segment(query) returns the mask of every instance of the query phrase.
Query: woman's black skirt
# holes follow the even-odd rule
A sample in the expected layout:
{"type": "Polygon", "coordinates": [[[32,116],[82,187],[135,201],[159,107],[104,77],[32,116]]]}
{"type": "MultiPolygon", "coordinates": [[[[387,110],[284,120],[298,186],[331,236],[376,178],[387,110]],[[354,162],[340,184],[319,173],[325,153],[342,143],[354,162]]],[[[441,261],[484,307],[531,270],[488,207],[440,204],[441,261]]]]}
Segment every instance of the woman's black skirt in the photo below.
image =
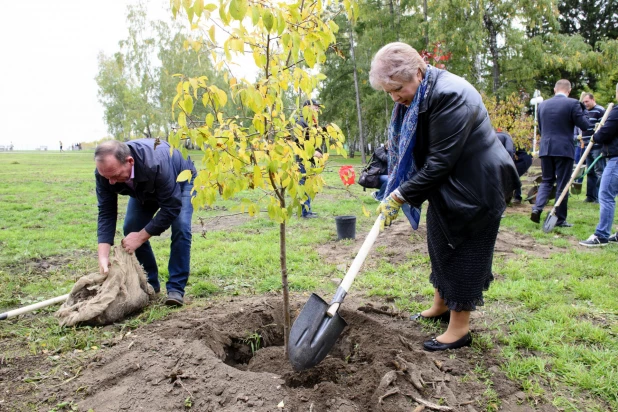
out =
{"type": "Polygon", "coordinates": [[[430,280],[450,310],[459,311],[472,311],[484,304],[483,291],[487,289],[494,278],[492,272],[493,253],[501,220],[491,223],[485,228],[459,245],[456,249],[452,249],[440,227],[434,209],[429,205],[427,212],[427,234],[428,248],[432,269],[430,280]]]}

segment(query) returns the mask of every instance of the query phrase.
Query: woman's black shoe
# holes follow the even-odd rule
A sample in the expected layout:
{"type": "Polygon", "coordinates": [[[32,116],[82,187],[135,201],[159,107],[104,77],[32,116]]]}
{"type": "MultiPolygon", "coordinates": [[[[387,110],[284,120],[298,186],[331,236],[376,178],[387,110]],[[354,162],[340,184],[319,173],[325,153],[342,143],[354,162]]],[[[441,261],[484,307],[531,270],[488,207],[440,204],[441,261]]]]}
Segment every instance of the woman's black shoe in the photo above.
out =
{"type": "Polygon", "coordinates": [[[430,351],[443,351],[449,349],[456,349],[467,346],[470,346],[472,342],[472,335],[468,332],[465,336],[454,342],[450,343],[442,343],[438,341],[434,338],[428,341],[424,342],[423,346],[425,350],[430,351]]]}
{"type": "Polygon", "coordinates": [[[425,320],[436,322],[438,322],[449,323],[450,319],[450,312],[448,309],[447,311],[440,315],[433,317],[427,317],[423,316],[420,312],[410,316],[410,320],[414,321],[425,320]]]}

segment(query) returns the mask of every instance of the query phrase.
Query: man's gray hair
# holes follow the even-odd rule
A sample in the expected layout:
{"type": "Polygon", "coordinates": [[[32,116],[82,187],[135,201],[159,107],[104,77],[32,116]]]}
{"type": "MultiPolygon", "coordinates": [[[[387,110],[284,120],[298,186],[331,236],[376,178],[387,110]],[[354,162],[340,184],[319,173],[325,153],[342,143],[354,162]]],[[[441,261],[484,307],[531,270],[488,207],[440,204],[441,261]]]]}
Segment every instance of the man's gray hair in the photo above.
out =
{"type": "Polygon", "coordinates": [[[423,74],[426,72],[427,65],[423,59],[416,50],[406,43],[398,42],[394,42],[386,45],[379,50],[372,59],[369,77],[370,83],[373,88],[377,90],[384,90],[386,86],[398,85],[413,80],[419,68],[423,74]]]}
{"type": "Polygon", "coordinates": [[[555,87],[556,90],[570,92],[571,90],[571,84],[569,80],[563,79],[561,79],[556,82],[555,87]]]}
{"type": "Polygon", "coordinates": [[[125,164],[127,160],[127,157],[131,156],[131,151],[127,144],[123,142],[116,140],[108,140],[98,145],[95,150],[94,157],[95,161],[98,162],[103,161],[107,156],[112,155],[122,164],[125,164]]]}

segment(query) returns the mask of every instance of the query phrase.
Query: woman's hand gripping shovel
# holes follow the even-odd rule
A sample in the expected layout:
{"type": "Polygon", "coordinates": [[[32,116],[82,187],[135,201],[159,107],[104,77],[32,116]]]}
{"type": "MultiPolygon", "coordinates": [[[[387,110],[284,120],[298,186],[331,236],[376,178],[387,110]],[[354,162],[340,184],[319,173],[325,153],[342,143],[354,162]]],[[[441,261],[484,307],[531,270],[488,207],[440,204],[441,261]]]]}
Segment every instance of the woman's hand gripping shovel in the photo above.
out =
{"type": "Polygon", "coordinates": [[[330,305],[315,293],[310,297],[292,326],[288,342],[288,354],[290,362],[295,370],[300,371],[314,367],[325,358],[336,342],[339,336],[348,324],[338,313],[339,308],[345,297],[353,281],[380,232],[380,228],[383,223],[380,216],[376,221],[361,247],[335,294],[330,305]]]}
{"type": "MultiPolygon", "coordinates": [[[[585,162],[594,143],[594,135],[593,135],[583,154],[582,153],[581,158],[574,170],[568,183],[563,190],[560,196],[555,203],[555,204],[551,211],[548,215],[543,225],[543,232],[548,233],[556,226],[558,218],[556,214],[556,211],[567,194],[574,180],[579,176],[579,172],[585,162]]],[[[602,119],[595,127],[595,131],[602,127],[605,122],[608,115],[613,108],[614,104],[610,103],[602,119]]]]}

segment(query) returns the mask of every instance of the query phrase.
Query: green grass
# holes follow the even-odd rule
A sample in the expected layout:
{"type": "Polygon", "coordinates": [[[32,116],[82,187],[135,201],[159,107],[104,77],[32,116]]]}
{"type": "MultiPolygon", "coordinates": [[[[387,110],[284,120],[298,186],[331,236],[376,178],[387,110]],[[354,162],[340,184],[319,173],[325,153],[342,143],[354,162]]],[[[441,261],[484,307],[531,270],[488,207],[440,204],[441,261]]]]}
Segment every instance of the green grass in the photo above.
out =
{"type": "MultiPolygon", "coordinates": [[[[598,220],[598,205],[583,203],[583,196],[573,197],[569,204],[569,219],[575,226],[546,234],[519,209],[508,211],[501,228],[530,236],[539,245],[552,247],[553,253],[542,257],[522,249],[516,250],[513,258],[495,257],[494,272],[499,275],[485,296],[484,315],[472,325],[484,331],[475,334],[474,350],[481,356],[493,350],[501,355],[501,369],[521,387],[531,405],[539,398],[550,399],[556,407],[569,411],[601,411],[618,408],[618,285],[615,268],[617,248],[587,249],[575,244],[593,232],[598,220]]],[[[97,270],[96,251],[96,200],[94,184],[92,152],[55,153],[0,153],[0,312],[66,293],[78,277],[97,270]]],[[[253,219],[240,219],[231,200],[219,203],[216,208],[196,211],[193,224],[219,222],[218,230],[207,230],[204,236],[194,234],[191,275],[187,292],[195,305],[205,304],[209,299],[236,294],[258,294],[280,290],[279,247],[279,226],[267,219],[266,214],[253,219]]],[[[293,218],[287,226],[288,269],[292,291],[330,293],[336,288],[330,278],[341,275],[340,269],[320,257],[316,248],[336,239],[334,215],[357,215],[357,233],[367,233],[375,218],[362,216],[362,205],[373,212],[377,203],[357,185],[351,188],[352,197],[344,190],[336,171],[341,164],[360,165],[357,159],[334,159],[325,172],[326,187],[314,202],[314,209],[322,218],[308,221],[293,218]]],[[[60,328],[52,315],[54,308],[0,323],[0,352],[6,357],[21,356],[28,353],[50,353],[95,350],[133,329],[167,316],[172,310],[160,305],[154,305],[140,315],[108,328],[60,328]]],[[[364,268],[354,285],[355,293],[363,293],[376,299],[391,298],[400,309],[413,312],[425,309],[433,297],[433,289],[428,281],[431,268],[427,254],[410,253],[399,263],[394,264],[386,247],[376,247],[370,256],[374,263],[364,268]]],[[[478,379],[487,386],[484,396],[488,411],[501,408],[489,373],[480,363],[471,379],[478,379]]],[[[169,240],[165,235],[151,240],[164,282],[167,275],[169,240]]],[[[121,218],[127,198],[121,198],[121,218]]]]}

